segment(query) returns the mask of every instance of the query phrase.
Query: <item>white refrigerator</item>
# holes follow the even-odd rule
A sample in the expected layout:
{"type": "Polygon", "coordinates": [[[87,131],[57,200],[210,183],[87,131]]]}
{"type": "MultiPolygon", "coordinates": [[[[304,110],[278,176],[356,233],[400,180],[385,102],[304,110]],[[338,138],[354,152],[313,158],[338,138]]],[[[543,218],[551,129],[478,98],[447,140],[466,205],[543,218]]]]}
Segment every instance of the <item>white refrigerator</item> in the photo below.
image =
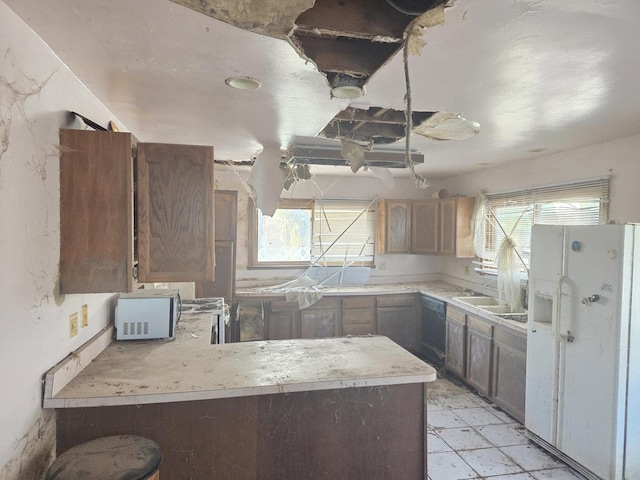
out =
{"type": "Polygon", "coordinates": [[[569,463],[590,479],[619,480],[640,480],[640,225],[556,226],[534,225],[532,232],[529,292],[525,426],[535,441],[569,463]]]}

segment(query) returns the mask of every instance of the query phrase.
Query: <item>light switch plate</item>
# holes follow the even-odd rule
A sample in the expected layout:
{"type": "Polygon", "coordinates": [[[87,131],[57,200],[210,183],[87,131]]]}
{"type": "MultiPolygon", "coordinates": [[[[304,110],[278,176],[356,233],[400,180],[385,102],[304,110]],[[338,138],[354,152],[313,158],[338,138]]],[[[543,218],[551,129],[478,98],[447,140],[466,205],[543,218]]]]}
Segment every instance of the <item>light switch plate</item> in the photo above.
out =
{"type": "Polygon", "coordinates": [[[86,304],[82,305],[82,318],[81,327],[83,328],[88,326],[88,306],[89,305],[86,304]]]}

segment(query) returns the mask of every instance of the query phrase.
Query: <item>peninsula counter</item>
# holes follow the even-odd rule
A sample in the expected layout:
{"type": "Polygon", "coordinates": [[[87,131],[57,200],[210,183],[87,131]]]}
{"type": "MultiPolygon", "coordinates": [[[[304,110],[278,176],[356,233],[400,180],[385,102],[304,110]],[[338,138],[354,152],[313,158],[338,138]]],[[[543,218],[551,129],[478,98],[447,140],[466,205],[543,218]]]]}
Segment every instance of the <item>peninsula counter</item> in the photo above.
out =
{"type": "Polygon", "coordinates": [[[204,314],[185,314],[179,324],[176,338],[172,340],[112,342],[60,390],[46,386],[44,406],[57,409],[57,451],[61,453],[82,442],[106,435],[129,434],[150,437],[162,447],[164,457],[160,478],[209,480],[218,479],[426,479],[426,384],[437,377],[434,369],[387,338],[377,336],[252,342],[215,345],[210,344],[211,317],[204,314]]]}

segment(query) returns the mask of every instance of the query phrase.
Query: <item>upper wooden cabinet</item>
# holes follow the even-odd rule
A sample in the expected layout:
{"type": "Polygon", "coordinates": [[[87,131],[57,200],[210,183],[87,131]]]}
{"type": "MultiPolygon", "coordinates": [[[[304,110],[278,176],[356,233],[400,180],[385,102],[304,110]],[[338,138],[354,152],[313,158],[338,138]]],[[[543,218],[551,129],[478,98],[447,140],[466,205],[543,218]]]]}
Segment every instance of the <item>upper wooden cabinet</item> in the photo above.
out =
{"type": "Polygon", "coordinates": [[[60,130],[60,227],[61,231],[59,277],[61,293],[94,293],[128,291],[132,289],[133,265],[133,181],[132,138],[129,133],[95,132],[80,130],[60,130]]]}
{"type": "Polygon", "coordinates": [[[440,204],[438,199],[427,199],[429,200],[416,201],[412,202],[412,217],[411,250],[412,253],[428,254],[439,254],[439,220],[440,204]]]}
{"type": "Polygon", "coordinates": [[[195,294],[196,298],[224,297],[226,304],[232,305],[235,289],[236,249],[237,215],[237,191],[221,190],[215,190],[215,281],[195,282],[195,294]]]}
{"type": "Polygon", "coordinates": [[[454,197],[446,200],[433,199],[417,200],[381,200],[378,205],[378,232],[377,253],[387,253],[438,254],[466,258],[473,257],[473,234],[471,226],[475,197],[454,197]]]}
{"type": "Polygon", "coordinates": [[[133,284],[134,244],[138,246],[138,282],[173,282],[214,279],[214,244],[213,147],[138,143],[137,148],[137,190],[134,195],[132,140],[130,133],[100,132],[81,130],[60,130],[61,238],[60,293],[100,293],[130,291],[133,284]],[[134,206],[137,219],[137,233],[134,241],[134,206]]]}
{"type": "Polygon", "coordinates": [[[214,192],[213,151],[212,147],[147,143],[138,143],[137,157],[138,189],[137,193],[138,249],[138,274],[140,282],[186,282],[214,280],[214,192]]]}
{"type": "Polygon", "coordinates": [[[411,200],[380,200],[378,204],[378,253],[409,253],[411,244],[411,200]]]}
{"type": "Polygon", "coordinates": [[[454,197],[440,201],[440,255],[454,256],[460,258],[470,258],[475,256],[473,250],[473,242],[472,219],[475,201],[474,197],[454,197]]]}

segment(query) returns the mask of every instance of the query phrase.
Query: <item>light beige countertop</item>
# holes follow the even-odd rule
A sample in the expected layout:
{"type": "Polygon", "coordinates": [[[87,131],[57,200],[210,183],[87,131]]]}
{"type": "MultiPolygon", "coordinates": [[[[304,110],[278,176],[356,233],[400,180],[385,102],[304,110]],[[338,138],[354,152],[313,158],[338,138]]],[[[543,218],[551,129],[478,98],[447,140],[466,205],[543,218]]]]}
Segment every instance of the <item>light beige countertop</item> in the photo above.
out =
{"type": "MultiPolygon", "coordinates": [[[[377,284],[358,286],[325,287],[321,289],[322,295],[328,297],[337,296],[408,294],[417,293],[430,296],[444,301],[478,317],[484,318],[497,324],[505,326],[526,334],[528,324],[500,317],[468,304],[455,300],[455,297],[461,297],[474,294],[469,290],[447,282],[437,280],[424,282],[384,284],[377,284]]],[[[271,289],[267,287],[257,287],[253,288],[236,289],[236,301],[274,297],[284,297],[284,292],[271,289]]]]}
{"type": "Polygon", "coordinates": [[[210,343],[211,315],[202,314],[184,314],[177,327],[176,337],[172,340],[113,341],[60,390],[48,397],[46,391],[56,391],[45,386],[44,408],[61,408],[146,404],[347,388],[431,382],[437,377],[435,369],[385,337],[380,336],[247,342],[218,345],[210,343]]]}

